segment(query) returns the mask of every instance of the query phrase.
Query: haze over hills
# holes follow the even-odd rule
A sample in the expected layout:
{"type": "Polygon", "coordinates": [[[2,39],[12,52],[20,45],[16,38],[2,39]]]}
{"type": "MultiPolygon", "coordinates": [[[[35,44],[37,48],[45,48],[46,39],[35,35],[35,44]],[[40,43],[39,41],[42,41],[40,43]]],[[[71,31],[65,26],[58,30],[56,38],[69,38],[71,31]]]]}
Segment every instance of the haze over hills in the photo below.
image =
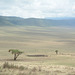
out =
{"type": "Polygon", "coordinates": [[[66,19],[64,19],[60,20],[62,19],[59,20],[47,19],[33,18],[28,18],[24,19],[24,18],[9,16],[11,17],[7,16],[0,16],[0,26],[13,26],[18,25],[22,26],[20,25],[29,26],[75,26],[75,18],[71,19],[73,18],[69,19],[64,20],[66,19]]]}

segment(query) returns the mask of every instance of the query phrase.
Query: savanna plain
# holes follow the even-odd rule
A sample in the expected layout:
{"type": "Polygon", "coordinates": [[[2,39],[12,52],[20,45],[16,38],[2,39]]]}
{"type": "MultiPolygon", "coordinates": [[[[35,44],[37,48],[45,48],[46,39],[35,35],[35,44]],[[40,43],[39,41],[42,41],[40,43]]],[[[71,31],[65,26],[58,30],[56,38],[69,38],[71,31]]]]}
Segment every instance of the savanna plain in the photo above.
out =
{"type": "Polygon", "coordinates": [[[52,27],[46,27],[30,26],[5,26],[3,27],[4,26],[0,27],[0,75],[75,75],[75,28],[69,27],[56,27],[54,26],[55,27],[50,26],[52,27]],[[18,50],[23,51],[23,54],[22,54],[18,57],[16,61],[13,60],[13,55],[7,51],[10,49],[20,49],[18,50]],[[26,56],[29,55],[47,55],[42,57],[41,56],[39,57],[34,56],[32,57],[26,56]],[[55,50],[58,50],[58,54],[55,53],[55,50]]]}

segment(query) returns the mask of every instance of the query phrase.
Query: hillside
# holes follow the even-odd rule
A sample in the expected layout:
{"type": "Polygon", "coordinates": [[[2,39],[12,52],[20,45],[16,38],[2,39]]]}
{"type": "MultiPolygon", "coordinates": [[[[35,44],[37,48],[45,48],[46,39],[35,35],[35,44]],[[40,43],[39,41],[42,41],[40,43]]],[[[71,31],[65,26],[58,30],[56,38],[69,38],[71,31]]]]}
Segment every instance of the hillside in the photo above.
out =
{"type": "Polygon", "coordinates": [[[14,17],[10,16],[12,17],[0,16],[0,26],[13,26],[18,25],[31,26],[74,26],[75,22],[75,19],[69,19],[63,20],[59,20],[45,19],[31,18],[26,18],[26,19],[18,17],[14,17]]]}

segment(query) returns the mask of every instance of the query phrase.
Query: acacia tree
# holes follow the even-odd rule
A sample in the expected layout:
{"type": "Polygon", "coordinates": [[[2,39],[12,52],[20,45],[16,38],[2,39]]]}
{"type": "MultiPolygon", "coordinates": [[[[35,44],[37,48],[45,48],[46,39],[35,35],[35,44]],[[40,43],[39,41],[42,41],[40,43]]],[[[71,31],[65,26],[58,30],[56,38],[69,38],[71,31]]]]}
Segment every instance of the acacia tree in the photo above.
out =
{"type": "Polygon", "coordinates": [[[19,55],[23,53],[23,52],[20,51],[16,49],[10,49],[9,52],[11,52],[14,56],[14,60],[16,60],[19,55]]]}
{"type": "Polygon", "coordinates": [[[58,50],[55,50],[56,54],[58,54],[58,50]]]}

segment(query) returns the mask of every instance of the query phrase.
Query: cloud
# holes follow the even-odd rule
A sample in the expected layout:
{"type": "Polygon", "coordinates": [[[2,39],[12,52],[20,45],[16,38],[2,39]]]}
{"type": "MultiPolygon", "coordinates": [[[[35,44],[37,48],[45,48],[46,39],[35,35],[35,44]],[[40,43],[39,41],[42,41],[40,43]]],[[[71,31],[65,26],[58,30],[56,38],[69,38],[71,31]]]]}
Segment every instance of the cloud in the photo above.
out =
{"type": "Polygon", "coordinates": [[[39,18],[42,17],[40,18],[49,17],[71,17],[69,16],[74,17],[75,15],[75,0],[9,0],[11,1],[7,0],[1,0],[0,3],[0,15],[9,16],[17,16],[26,18],[31,17],[35,17],[39,18]]]}

